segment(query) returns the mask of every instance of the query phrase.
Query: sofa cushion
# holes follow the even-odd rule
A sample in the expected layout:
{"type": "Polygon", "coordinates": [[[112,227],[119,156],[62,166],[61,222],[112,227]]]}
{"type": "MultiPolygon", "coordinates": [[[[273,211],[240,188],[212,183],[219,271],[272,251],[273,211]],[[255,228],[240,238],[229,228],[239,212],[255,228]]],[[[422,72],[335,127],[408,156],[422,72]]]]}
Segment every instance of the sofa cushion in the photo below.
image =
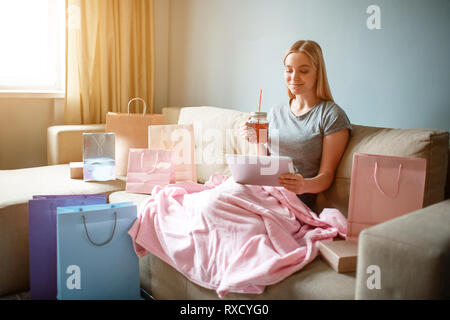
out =
{"type": "MultiPolygon", "coordinates": [[[[273,300],[282,299],[286,300],[331,299],[354,299],[356,282],[356,272],[342,274],[336,272],[319,257],[316,259],[297,272],[286,278],[282,281],[273,285],[267,286],[262,294],[250,294],[228,293],[224,299],[242,300],[269,299],[273,300]]],[[[150,293],[157,299],[206,299],[210,300],[215,299],[219,299],[215,291],[197,285],[190,281],[168,264],[150,253],[140,259],[141,286],[150,293]]]]}
{"type": "Polygon", "coordinates": [[[0,170],[0,185],[2,197],[0,200],[0,209],[11,205],[25,203],[32,199],[33,195],[55,195],[78,194],[109,193],[116,191],[125,189],[125,177],[119,176],[116,180],[103,182],[97,181],[92,181],[86,182],[81,179],[71,179],[69,165],[67,164],[62,164],[58,165],[12,170],[0,170]]]}
{"type": "Polygon", "coordinates": [[[109,193],[119,190],[124,190],[125,184],[123,176],[114,181],[102,182],[85,182],[81,180],[70,179],[69,165],[61,165],[50,166],[13,170],[0,170],[0,258],[0,296],[28,290],[29,286],[28,218],[28,201],[35,195],[53,195],[76,194],[109,193]]]}
{"type": "Polygon", "coordinates": [[[253,145],[241,138],[239,134],[239,128],[249,118],[249,113],[229,109],[213,107],[185,107],[181,109],[178,122],[180,124],[194,124],[195,146],[195,159],[197,166],[197,176],[200,183],[206,182],[213,173],[219,173],[230,176],[231,174],[225,160],[225,153],[238,154],[256,154],[256,150],[253,145]]]}
{"type": "Polygon", "coordinates": [[[139,213],[141,211],[140,210],[145,203],[149,200],[151,196],[146,194],[142,194],[132,193],[124,191],[116,191],[118,192],[114,192],[109,195],[109,203],[131,202],[133,202],[137,207],[139,213]]]}
{"type": "Polygon", "coordinates": [[[332,207],[337,208],[347,217],[351,174],[354,152],[362,153],[395,156],[425,158],[427,162],[426,182],[424,200],[424,207],[438,202],[444,200],[445,189],[447,172],[449,136],[448,132],[440,130],[422,129],[394,129],[371,127],[357,125],[353,125],[353,129],[351,134],[351,138],[336,172],[336,177],[332,186],[326,191],[318,195],[317,206],[317,212],[321,212],[322,208],[332,207]]]}

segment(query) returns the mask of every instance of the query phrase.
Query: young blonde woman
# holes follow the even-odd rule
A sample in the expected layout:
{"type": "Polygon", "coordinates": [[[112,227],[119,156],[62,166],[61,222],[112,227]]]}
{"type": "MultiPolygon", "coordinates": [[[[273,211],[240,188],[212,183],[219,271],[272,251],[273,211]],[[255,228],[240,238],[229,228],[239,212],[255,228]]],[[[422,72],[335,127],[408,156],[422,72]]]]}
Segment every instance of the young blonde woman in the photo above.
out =
{"type": "Polygon", "coordinates": [[[289,101],[274,106],[269,113],[269,138],[279,132],[279,151],[268,140],[269,152],[291,156],[297,169],[297,174],[286,174],[280,177],[279,183],[286,188],[265,187],[240,184],[219,174],[214,174],[203,186],[192,182],[153,188],[152,196],[142,208],[139,216],[129,233],[132,237],[137,255],[141,257],[148,252],[152,252],[198,285],[215,290],[221,299],[229,292],[261,294],[265,286],[277,283],[315,259],[318,253],[317,241],[328,240],[345,234],[346,219],[338,210],[328,208],[317,215],[302,206],[296,194],[314,211],[308,197],[328,188],[332,182],[336,168],[348,141],[350,124],[344,112],[332,100],[328,87],[322,55],[319,46],[311,41],[302,41],[295,44],[285,57],[286,83],[290,97],[289,101]]]}
{"type": "MultiPolygon", "coordinates": [[[[351,124],[344,110],[334,103],[329,87],[321,48],[316,42],[309,40],[301,40],[292,45],[284,57],[285,79],[289,99],[272,107],[268,114],[269,130],[268,152],[272,155],[288,156],[293,159],[296,174],[285,173],[279,179],[279,184],[289,190],[297,194],[302,201],[312,209],[314,209],[317,194],[329,188],[333,182],[336,169],[343,154],[350,136],[351,124]],[[271,141],[278,141],[278,146],[271,145],[271,141]],[[274,134],[278,134],[278,139],[274,139],[274,134]]],[[[248,139],[247,122],[241,128],[243,137],[248,139]]]]}

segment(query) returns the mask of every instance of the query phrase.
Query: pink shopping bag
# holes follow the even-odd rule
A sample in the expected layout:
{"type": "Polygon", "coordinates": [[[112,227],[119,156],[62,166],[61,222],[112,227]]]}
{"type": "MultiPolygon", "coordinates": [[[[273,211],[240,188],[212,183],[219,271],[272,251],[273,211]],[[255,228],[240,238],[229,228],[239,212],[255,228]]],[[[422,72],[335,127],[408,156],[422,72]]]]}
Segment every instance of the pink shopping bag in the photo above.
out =
{"type": "Polygon", "coordinates": [[[353,163],[349,202],[347,239],[357,239],[360,232],[364,229],[391,219],[417,210],[423,207],[423,203],[426,173],[426,159],[418,158],[375,155],[355,153],[353,159],[353,163]]]}
{"type": "Polygon", "coordinates": [[[188,125],[180,125],[152,125],[148,127],[148,147],[152,149],[159,149],[172,150],[173,162],[175,170],[175,177],[177,182],[188,181],[197,182],[197,175],[194,150],[194,128],[192,124],[188,125]]]}
{"type": "Polygon", "coordinates": [[[157,185],[165,186],[171,183],[175,183],[175,176],[174,167],[172,163],[172,151],[167,150],[141,149],[133,148],[129,150],[128,168],[126,182],[126,191],[129,192],[136,193],[151,194],[153,188],[157,185]]]}

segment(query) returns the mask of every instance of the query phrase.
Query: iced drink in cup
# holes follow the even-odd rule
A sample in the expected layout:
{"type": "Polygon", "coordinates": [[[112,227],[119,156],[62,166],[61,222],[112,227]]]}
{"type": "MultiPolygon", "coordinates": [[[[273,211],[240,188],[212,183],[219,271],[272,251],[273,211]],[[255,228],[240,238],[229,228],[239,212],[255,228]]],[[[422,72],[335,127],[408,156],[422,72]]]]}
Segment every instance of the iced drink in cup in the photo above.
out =
{"type": "Polygon", "coordinates": [[[267,112],[251,112],[249,121],[247,123],[247,128],[249,135],[249,143],[265,144],[268,140],[268,127],[267,112]]]}

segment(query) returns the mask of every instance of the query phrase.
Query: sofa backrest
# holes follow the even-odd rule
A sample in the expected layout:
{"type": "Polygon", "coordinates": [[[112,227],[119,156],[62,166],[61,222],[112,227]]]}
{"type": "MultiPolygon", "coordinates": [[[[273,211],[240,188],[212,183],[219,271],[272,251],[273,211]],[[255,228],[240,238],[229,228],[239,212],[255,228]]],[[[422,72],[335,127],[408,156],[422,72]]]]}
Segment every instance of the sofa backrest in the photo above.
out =
{"type": "MultiPolygon", "coordinates": [[[[354,125],[349,143],[337,169],[334,183],[328,190],[318,195],[317,206],[317,212],[321,212],[322,208],[336,208],[347,216],[353,156],[355,152],[384,155],[426,158],[427,166],[424,207],[444,200],[446,187],[449,146],[449,135],[447,131],[426,129],[396,129],[382,128],[354,125]]],[[[184,107],[179,110],[178,124],[194,124],[195,131],[196,155],[198,181],[202,183],[206,181],[212,173],[218,172],[226,175],[230,175],[229,169],[224,160],[224,153],[247,153],[254,154],[255,150],[239,137],[239,126],[248,119],[249,113],[234,110],[215,107],[184,107]],[[223,141],[217,144],[213,143],[212,138],[214,132],[223,134],[223,141]],[[205,149],[214,161],[201,161],[200,157],[205,155],[205,149]]],[[[175,120],[177,114],[172,114],[175,120]]]]}

